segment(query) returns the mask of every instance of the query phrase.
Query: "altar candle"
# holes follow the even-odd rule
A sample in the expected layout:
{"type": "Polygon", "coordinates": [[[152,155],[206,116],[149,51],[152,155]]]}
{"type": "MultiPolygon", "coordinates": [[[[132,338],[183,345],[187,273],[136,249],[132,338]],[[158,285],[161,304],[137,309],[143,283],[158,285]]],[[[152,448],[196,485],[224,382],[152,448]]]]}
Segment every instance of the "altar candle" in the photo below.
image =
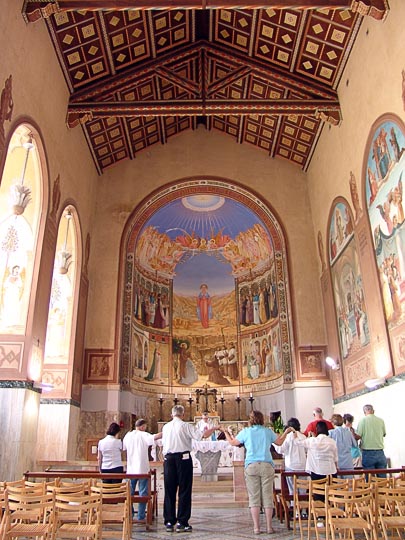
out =
{"type": "Polygon", "coordinates": [[[252,392],[250,392],[250,396],[252,399],[253,395],[252,392]]]}
{"type": "Polygon", "coordinates": [[[189,398],[191,399],[192,395],[191,396],[191,391],[189,394],[189,398]]]}
{"type": "Polygon", "coordinates": [[[225,397],[224,396],[223,392],[221,392],[221,398],[225,397]]]}
{"type": "Polygon", "coordinates": [[[241,397],[240,396],[240,395],[238,391],[237,398],[241,397]]]}
{"type": "Polygon", "coordinates": [[[162,392],[160,395],[160,399],[164,398],[163,397],[162,392]]]}
{"type": "Polygon", "coordinates": [[[175,395],[175,399],[177,399],[178,395],[177,397],[177,392],[175,395]]]}

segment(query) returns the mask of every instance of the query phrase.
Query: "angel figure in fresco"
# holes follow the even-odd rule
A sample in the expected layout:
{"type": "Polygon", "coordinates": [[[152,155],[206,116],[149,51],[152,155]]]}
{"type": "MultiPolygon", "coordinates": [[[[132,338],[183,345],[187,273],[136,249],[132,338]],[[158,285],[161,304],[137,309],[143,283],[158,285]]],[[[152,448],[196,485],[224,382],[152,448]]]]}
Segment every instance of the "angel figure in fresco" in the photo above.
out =
{"type": "Polygon", "coordinates": [[[402,177],[402,171],[397,185],[397,186],[392,189],[389,195],[389,197],[393,205],[396,209],[396,213],[397,223],[401,225],[405,218],[405,216],[402,201],[403,194],[402,177]]]}
{"type": "Polygon", "coordinates": [[[11,75],[5,80],[5,85],[1,93],[0,102],[0,155],[4,148],[5,140],[4,121],[11,121],[14,104],[12,96],[12,77],[11,75]]]}
{"type": "Polygon", "coordinates": [[[208,284],[201,284],[200,288],[200,292],[197,298],[197,316],[200,321],[203,328],[209,328],[209,320],[213,317],[212,311],[211,298],[208,292],[208,284]]]}
{"type": "Polygon", "coordinates": [[[380,214],[386,225],[388,233],[388,235],[391,235],[393,230],[393,223],[390,214],[390,202],[391,201],[387,200],[381,205],[382,204],[377,205],[377,209],[379,210],[380,214]]]}
{"type": "Polygon", "coordinates": [[[368,167],[367,175],[369,187],[370,189],[370,194],[369,205],[371,205],[375,199],[377,195],[378,191],[378,183],[376,177],[376,176],[370,167],[368,167]]]}
{"type": "Polygon", "coordinates": [[[350,171],[350,179],[349,181],[351,197],[353,205],[355,212],[355,220],[357,224],[357,222],[362,213],[357,188],[356,180],[354,175],[352,171],[350,171]]]}
{"type": "Polygon", "coordinates": [[[21,270],[19,265],[15,265],[11,268],[11,272],[5,280],[3,286],[3,304],[2,317],[6,325],[11,327],[19,323],[20,317],[20,304],[24,285],[21,274],[21,270]]]}

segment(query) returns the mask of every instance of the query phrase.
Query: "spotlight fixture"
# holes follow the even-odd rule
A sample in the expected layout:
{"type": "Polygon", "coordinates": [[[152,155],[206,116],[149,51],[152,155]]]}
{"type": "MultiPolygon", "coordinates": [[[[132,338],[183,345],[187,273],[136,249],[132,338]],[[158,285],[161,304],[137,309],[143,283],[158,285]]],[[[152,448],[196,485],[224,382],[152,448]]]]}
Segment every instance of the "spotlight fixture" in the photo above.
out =
{"type": "Polygon", "coordinates": [[[326,364],[333,370],[337,370],[340,369],[340,365],[338,359],[335,359],[330,356],[327,356],[325,360],[326,364]]]}
{"type": "Polygon", "coordinates": [[[385,385],[386,381],[386,379],[384,378],[373,378],[375,379],[370,379],[365,381],[364,385],[369,389],[374,389],[382,386],[385,385]]]}

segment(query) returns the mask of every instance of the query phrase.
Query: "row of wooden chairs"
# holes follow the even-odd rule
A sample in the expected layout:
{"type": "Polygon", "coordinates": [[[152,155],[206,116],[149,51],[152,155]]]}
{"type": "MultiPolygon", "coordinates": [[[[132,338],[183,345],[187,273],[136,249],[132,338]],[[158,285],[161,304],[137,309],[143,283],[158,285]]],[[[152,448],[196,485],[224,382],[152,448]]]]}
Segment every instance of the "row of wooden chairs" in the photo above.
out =
{"type": "Polygon", "coordinates": [[[304,540],[305,531],[308,540],[314,536],[318,540],[322,534],[335,540],[337,533],[341,539],[349,537],[353,540],[355,531],[362,531],[367,540],[377,540],[379,535],[388,540],[388,531],[395,531],[401,539],[400,531],[405,529],[405,476],[397,478],[380,478],[376,477],[343,479],[330,477],[322,480],[311,480],[306,477],[294,476],[294,520],[293,524],[294,534],[298,524],[301,540],[304,540]],[[307,520],[303,520],[303,514],[307,514],[307,520]]]}
{"type": "Polygon", "coordinates": [[[130,487],[128,482],[113,484],[107,484],[97,483],[93,485],[89,482],[71,482],[56,486],[54,482],[40,482],[36,483],[19,481],[7,483],[0,492],[0,507],[1,517],[0,540],[9,540],[22,537],[41,537],[45,540],[56,540],[64,538],[88,538],[92,540],[99,540],[105,537],[117,537],[123,540],[130,540],[132,515],[130,487]]]}

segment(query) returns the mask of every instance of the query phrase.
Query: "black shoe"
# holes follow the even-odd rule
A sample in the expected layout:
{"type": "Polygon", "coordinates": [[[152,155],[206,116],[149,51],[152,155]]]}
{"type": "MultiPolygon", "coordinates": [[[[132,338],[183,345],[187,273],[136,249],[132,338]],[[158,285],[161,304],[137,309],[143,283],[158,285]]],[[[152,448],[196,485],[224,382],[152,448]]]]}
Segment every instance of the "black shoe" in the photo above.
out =
{"type": "Polygon", "coordinates": [[[192,526],[188,525],[177,524],[176,528],[176,532],[178,533],[187,532],[192,532],[192,526]]]}
{"type": "Polygon", "coordinates": [[[169,532],[173,532],[174,530],[174,526],[169,522],[165,524],[166,531],[169,532]]]}

